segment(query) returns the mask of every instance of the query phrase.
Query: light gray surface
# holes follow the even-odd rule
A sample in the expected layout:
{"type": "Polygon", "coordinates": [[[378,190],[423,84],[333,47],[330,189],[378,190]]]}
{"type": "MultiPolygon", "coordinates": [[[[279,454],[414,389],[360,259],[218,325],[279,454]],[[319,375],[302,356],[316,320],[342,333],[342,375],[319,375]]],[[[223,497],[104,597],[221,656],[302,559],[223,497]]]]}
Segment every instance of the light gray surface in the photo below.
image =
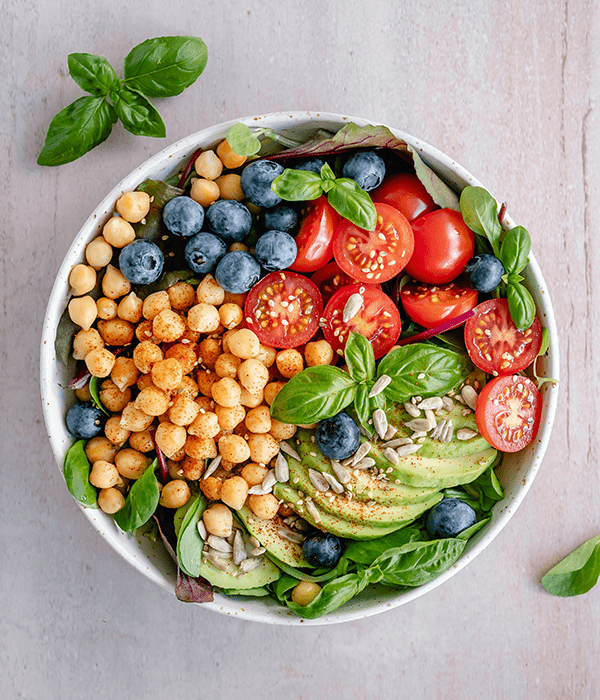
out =
{"type": "Polygon", "coordinates": [[[542,572],[586,538],[598,532],[600,359],[596,340],[599,320],[600,128],[598,121],[598,5],[594,2],[479,1],[416,2],[175,2],[35,2],[4,4],[0,50],[2,245],[2,342],[1,531],[0,697],[13,699],[217,697],[280,698],[524,698],[591,699],[600,696],[599,655],[600,589],[575,599],[552,598],[538,585],[542,572]],[[164,145],[205,126],[233,117],[282,109],[320,109],[358,115],[399,127],[451,154],[509,205],[510,214],[532,233],[536,257],[550,285],[561,335],[562,380],[557,424],[546,459],[521,509],[491,546],[454,579],[411,604],[364,621],[326,628],[267,627],[217,615],[180,603],[136,573],[101,541],[74,506],[52,457],[41,416],[38,385],[38,344],[46,301],[62,257],[82,223],[112,185],[164,145]],[[169,131],[164,141],[133,137],[117,125],[107,142],[75,163],[48,170],[34,164],[52,115],[82,94],[65,70],[68,52],[104,54],[118,68],[129,49],[149,36],[187,33],[202,36],[209,47],[209,66],[196,84],[178,97],[156,101],[169,131]]]}

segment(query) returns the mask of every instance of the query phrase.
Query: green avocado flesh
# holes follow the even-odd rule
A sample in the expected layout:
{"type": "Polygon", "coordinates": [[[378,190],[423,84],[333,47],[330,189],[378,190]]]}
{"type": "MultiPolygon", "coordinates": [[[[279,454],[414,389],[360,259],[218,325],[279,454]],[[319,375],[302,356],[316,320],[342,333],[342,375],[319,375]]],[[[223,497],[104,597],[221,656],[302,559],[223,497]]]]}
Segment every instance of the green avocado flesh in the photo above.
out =
{"type": "Polygon", "coordinates": [[[270,583],[278,579],[281,575],[280,569],[264,556],[258,567],[251,571],[242,575],[238,575],[238,567],[230,561],[226,566],[226,571],[222,571],[208,561],[200,563],[200,576],[206,579],[214,586],[227,589],[244,590],[261,587],[270,583]]]}

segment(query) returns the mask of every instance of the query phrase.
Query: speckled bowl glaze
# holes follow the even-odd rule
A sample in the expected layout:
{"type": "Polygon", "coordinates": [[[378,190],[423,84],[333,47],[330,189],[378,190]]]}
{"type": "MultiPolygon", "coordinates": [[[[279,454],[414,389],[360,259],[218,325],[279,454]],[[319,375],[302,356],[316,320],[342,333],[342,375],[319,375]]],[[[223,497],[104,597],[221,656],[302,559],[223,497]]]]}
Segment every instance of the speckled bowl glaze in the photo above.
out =
{"type": "MultiPolygon", "coordinates": [[[[73,374],[56,359],[54,347],[56,329],[69,297],[68,275],[72,267],[83,260],[85,245],[100,233],[103,225],[112,214],[115,202],[122,192],[132,190],[146,178],[162,179],[176,171],[198,147],[210,147],[223,137],[232,124],[240,121],[250,126],[265,126],[297,136],[306,137],[321,128],[336,131],[350,121],[360,126],[375,123],[364,119],[321,112],[280,112],[244,118],[210,127],[189,136],[168,147],[138,167],[109,192],[85,223],[73,242],[60,268],[48,303],[41,344],[41,391],[45,421],[53,452],[60,469],[66,452],[74,440],[65,428],[64,417],[73,400],[73,392],[64,389],[73,374]]],[[[544,404],[540,429],[536,440],[525,450],[505,457],[498,474],[505,491],[505,498],[495,509],[491,521],[469,541],[464,554],[456,564],[429,584],[403,593],[373,585],[333,614],[316,620],[301,620],[270,598],[226,597],[217,593],[213,602],[202,604],[195,614],[202,615],[204,609],[261,623],[289,625],[324,625],[360,619],[403,605],[435,588],[454,576],[488,546],[507,524],[526,495],[540,466],[549,440],[557,406],[557,384],[546,383],[543,388],[544,404]]],[[[174,593],[176,567],[161,544],[144,537],[136,538],[122,532],[111,517],[100,510],[80,507],[85,516],[111,547],[142,574],[169,592],[174,593]]],[[[549,331],[550,349],[547,355],[540,359],[538,368],[544,376],[559,378],[558,341],[554,313],[545,281],[534,257],[530,255],[531,261],[525,273],[526,282],[534,298],[541,322],[549,331]]],[[[482,184],[451,158],[433,147],[408,134],[390,127],[392,132],[418,150],[422,158],[448,184],[459,191],[466,185],[482,184]]]]}

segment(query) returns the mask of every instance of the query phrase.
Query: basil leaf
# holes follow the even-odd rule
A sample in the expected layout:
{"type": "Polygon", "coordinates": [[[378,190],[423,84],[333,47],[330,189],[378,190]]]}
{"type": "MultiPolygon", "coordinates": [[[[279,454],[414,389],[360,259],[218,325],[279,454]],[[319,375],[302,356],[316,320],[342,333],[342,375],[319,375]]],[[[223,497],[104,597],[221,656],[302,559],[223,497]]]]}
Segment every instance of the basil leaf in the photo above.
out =
{"type": "Polygon", "coordinates": [[[236,123],[227,132],[225,137],[233,152],[242,156],[250,156],[258,153],[261,147],[260,141],[247,125],[240,123],[236,123]]]}
{"type": "Polygon", "coordinates": [[[202,553],[204,542],[201,537],[198,530],[198,523],[206,506],[206,500],[204,496],[198,495],[188,509],[181,524],[177,541],[177,559],[181,570],[189,576],[196,577],[200,576],[200,569],[202,553]]]}
{"type": "Polygon", "coordinates": [[[271,415],[281,422],[296,424],[310,424],[334,416],[353,401],[356,391],[356,384],[352,378],[340,369],[329,365],[323,365],[307,368],[289,380],[277,395],[271,406],[271,415]]]}
{"type": "Polygon", "coordinates": [[[399,547],[390,549],[377,558],[373,564],[379,567],[383,573],[383,582],[389,585],[403,587],[413,587],[422,585],[432,580],[455,563],[462,553],[467,541],[456,538],[447,538],[438,540],[409,542],[399,547]]]}
{"type": "Polygon", "coordinates": [[[393,349],[379,362],[377,375],[387,374],[393,381],[383,390],[386,397],[392,401],[403,402],[416,395],[424,397],[444,395],[463,381],[470,372],[471,364],[466,356],[453,350],[423,343],[416,343],[393,349]]]}
{"type": "Polygon", "coordinates": [[[350,376],[357,382],[365,380],[373,379],[375,372],[375,360],[373,348],[370,342],[361,334],[350,330],[344,351],[344,356],[350,376]]]}
{"type": "Polygon", "coordinates": [[[323,190],[321,177],[316,173],[309,171],[285,169],[283,173],[274,179],[271,185],[271,189],[282,199],[289,201],[303,201],[316,199],[323,194],[323,190]]]}
{"type": "Polygon", "coordinates": [[[131,487],[126,497],[124,506],[114,514],[115,522],[123,531],[133,533],[139,527],[147,522],[155,512],[158,505],[160,496],[157,479],[154,470],[158,463],[156,459],[148,467],[141,477],[137,479],[131,487]]]}
{"type": "Polygon", "coordinates": [[[108,61],[103,57],[91,54],[83,53],[73,53],[68,56],[68,66],[70,74],[74,81],[85,91],[98,96],[105,96],[118,85],[119,81],[114,70],[108,61]]]}
{"type": "Polygon", "coordinates": [[[128,87],[141,92],[148,97],[167,97],[177,95],[195,82],[205,68],[207,61],[207,47],[200,37],[180,36],[166,36],[147,40],[132,49],[125,59],[124,66],[125,83],[128,87]]]}
{"type": "Polygon", "coordinates": [[[498,210],[496,200],[482,187],[466,186],[463,190],[460,197],[460,211],[465,222],[470,229],[489,240],[495,255],[499,258],[499,241],[502,231],[498,218],[498,210]]]}
{"type": "Polygon", "coordinates": [[[113,125],[117,119],[115,111],[104,97],[95,97],[88,96],[80,98],[66,107],[54,117],[49,127],[44,146],[37,160],[38,165],[53,166],[64,164],[75,160],[108,138],[113,125]]]}
{"type": "Polygon", "coordinates": [[[370,401],[368,398],[368,394],[374,382],[368,382],[365,384],[359,384],[356,389],[356,394],[354,400],[354,409],[358,419],[366,431],[367,430],[372,436],[373,432],[373,428],[368,423],[372,413],[370,410],[370,401]]]}
{"type": "Polygon", "coordinates": [[[334,172],[328,163],[324,163],[321,169],[320,174],[322,180],[335,180],[336,176],[334,172]]]}
{"type": "Polygon", "coordinates": [[[339,178],[333,181],[333,186],[328,193],[328,200],[332,207],[342,216],[361,228],[371,231],[375,230],[377,222],[377,214],[372,200],[369,194],[360,188],[360,187],[355,181],[348,178],[339,178]]]}
{"type": "Polygon", "coordinates": [[[115,111],[126,130],[135,135],[159,138],[166,137],[166,129],[163,121],[158,112],[148,99],[141,94],[129,88],[123,87],[118,90],[110,93],[115,111]]]}
{"type": "Polygon", "coordinates": [[[416,175],[432,198],[437,205],[443,208],[447,208],[460,211],[459,199],[455,192],[430,168],[424,162],[418,154],[415,148],[409,145],[408,150],[412,155],[416,175]]]}
{"type": "Polygon", "coordinates": [[[534,301],[529,291],[521,284],[518,283],[516,284],[509,284],[507,288],[507,297],[510,314],[514,323],[518,330],[523,331],[531,326],[535,318],[535,314],[536,310],[534,301]]]}
{"type": "Polygon", "coordinates": [[[600,576],[600,535],[589,539],[546,573],[541,581],[543,587],[551,594],[563,597],[569,597],[584,594],[595,586],[600,576]]]}
{"type": "Polygon", "coordinates": [[[92,403],[106,415],[109,416],[110,414],[103,405],[100,398],[99,391],[100,378],[95,376],[91,376],[89,383],[89,388],[92,400],[92,403]]]}
{"type": "Polygon", "coordinates": [[[530,236],[526,229],[520,225],[506,232],[500,251],[500,258],[507,274],[517,274],[525,268],[529,261],[528,256],[531,249],[531,241],[530,236]]]}
{"type": "Polygon", "coordinates": [[[77,501],[85,506],[92,507],[96,507],[97,499],[96,489],[89,481],[89,476],[91,465],[85,453],[86,440],[79,440],[71,446],[66,455],[63,464],[63,472],[68,489],[71,494],[77,501]]]}

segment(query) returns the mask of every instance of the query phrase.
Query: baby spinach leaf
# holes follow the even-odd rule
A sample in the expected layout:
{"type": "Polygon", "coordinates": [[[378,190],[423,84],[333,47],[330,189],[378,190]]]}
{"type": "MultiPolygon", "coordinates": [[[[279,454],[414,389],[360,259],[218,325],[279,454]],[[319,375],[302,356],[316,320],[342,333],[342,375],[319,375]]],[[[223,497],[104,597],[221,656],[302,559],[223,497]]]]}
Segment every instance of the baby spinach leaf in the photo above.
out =
{"type": "Polygon", "coordinates": [[[550,593],[557,596],[566,597],[580,595],[585,593],[595,586],[600,576],[600,534],[585,542],[545,574],[541,581],[543,587],[550,593]]]}
{"type": "Polygon", "coordinates": [[[456,539],[467,541],[475,534],[480,530],[491,520],[491,516],[487,516],[480,520],[479,520],[473,525],[460,532],[456,537],[456,539]]]}
{"type": "Polygon", "coordinates": [[[344,351],[344,357],[351,377],[357,382],[373,379],[375,372],[375,360],[373,348],[370,342],[361,334],[356,332],[350,331],[344,351]]]}
{"type": "Polygon", "coordinates": [[[432,198],[437,205],[443,208],[447,208],[460,211],[459,199],[455,192],[430,168],[424,162],[418,154],[416,149],[409,145],[408,150],[412,155],[416,175],[432,198]]]}
{"type": "Polygon", "coordinates": [[[390,549],[377,558],[373,565],[379,567],[383,573],[383,582],[391,586],[408,587],[420,586],[432,580],[452,565],[460,556],[464,549],[466,542],[457,538],[448,538],[431,541],[417,541],[409,542],[399,547],[390,549]]]}
{"type": "Polygon", "coordinates": [[[73,53],[68,56],[68,66],[70,74],[74,81],[85,91],[93,95],[102,96],[106,96],[110,91],[115,89],[119,83],[119,81],[113,68],[107,60],[103,57],[86,53],[73,53]]]}
{"type": "Polygon", "coordinates": [[[103,405],[100,398],[99,391],[100,377],[92,376],[89,382],[89,388],[92,399],[93,404],[103,412],[107,415],[111,415],[110,414],[103,405]]]}
{"type": "Polygon", "coordinates": [[[479,235],[487,239],[492,246],[494,254],[499,258],[499,240],[502,233],[502,229],[498,219],[498,210],[496,200],[482,187],[466,186],[463,190],[460,197],[460,211],[465,222],[469,228],[479,235]]]}
{"type": "Polygon", "coordinates": [[[183,572],[192,577],[198,577],[200,574],[200,569],[202,553],[204,542],[200,536],[198,529],[198,523],[206,507],[206,498],[202,495],[198,495],[187,510],[180,527],[177,542],[177,558],[179,565],[183,572]]]}
{"type": "Polygon", "coordinates": [[[58,323],[54,346],[56,355],[64,366],[68,366],[72,356],[72,352],[73,340],[80,327],[72,321],[67,308],[65,308],[58,323]]]}
{"type": "Polygon", "coordinates": [[[271,406],[271,414],[277,421],[295,424],[310,424],[334,416],[353,401],[356,391],[356,383],[349,375],[338,368],[328,365],[322,365],[307,368],[288,381],[276,397],[271,406]]]}
{"type": "Polygon", "coordinates": [[[158,112],[148,99],[141,94],[125,86],[110,93],[115,111],[126,130],[135,135],[140,135],[150,137],[161,138],[166,136],[166,129],[163,121],[158,112]]]}
{"type": "Polygon", "coordinates": [[[250,156],[260,152],[261,144],[257,136],[251,130],[248,126],[242,123],[236,123],[227,132],[225,137],[233,152],[242,156],[250,156]]]}
{"type": "Polygon", "coordinates": [[[372,200],[369,194],[360,188],[360,187],[354,180],[347,178],[338,178],[332,182],[331,190],[327,194],[329,203],[340,215],[361,228],[371,231],[375,230],[377,222],[377,214],[372,200]]]}
{"type": "Polygon", "coordinates": [[[274,179],[271,185],[271,189],[281,198],[287,201],[303,201],[316,199],[323,194],[322,180],[319,174],[309,171],[285,169],[283,173],[274,179]]]}
{"type": "Polygon", "coordinates": [[[518,330],[523,331],[531,326],[535,318],[535,303],[529,291],[521,283],[510,283],[507,288],[507,298],[509,307],[509,311],[513,321],[518,330]]]}
{"type": "Polygon", "coordinates": [[[124,83],[128,87],[141,92],[148,97],[167,97],[180,94],[183,90],[193,84],[203,71],[207,62],[207,47],[200,37],[182,36],[169,36],[148,39],[132,49],[124,61],[124,83]]]}
{"type": "Polygon", "coordinates": [[[114,518],[119,527],[126,532],[134,533],[136,529],[147,522],[155,512],[158,505],[160,496],[157,479],[154,470],[158,464],[156,458],[140,478],[135,481],[128,493],[123,507],[115,513],[114,518]]]}
{"type": "Polygon", "coordinates": [[[72,495],[77,501],[85,506],[92,507],[96,507],[97,499],[96,489],[89,481],[90,463],[85,453],[86,440],[79,440],[71,446],[65,457],[63,465],[63,471],[66,483],[69,490],[72,495]]]}
{"type": "Polygon", "coordinates": [[[519,274],[525,268],[529,261],[528,257],[531,247],[531,239],[529,234],[523,226],[518,226],[507,231],[501,245],[500,254],[500,258],[507,273],[519,274]]]}
{"type": "Polygon", "coordinates": [[[407,526],[387,535],[376,539],[363,541],[355,540],[349,541],[344,551],[343,557],[361,565],[370,566],[377,559],[391,549],[400,547],[410,542],[418,541],[423,539],[423,533],[417,526],[407,526]]]}

